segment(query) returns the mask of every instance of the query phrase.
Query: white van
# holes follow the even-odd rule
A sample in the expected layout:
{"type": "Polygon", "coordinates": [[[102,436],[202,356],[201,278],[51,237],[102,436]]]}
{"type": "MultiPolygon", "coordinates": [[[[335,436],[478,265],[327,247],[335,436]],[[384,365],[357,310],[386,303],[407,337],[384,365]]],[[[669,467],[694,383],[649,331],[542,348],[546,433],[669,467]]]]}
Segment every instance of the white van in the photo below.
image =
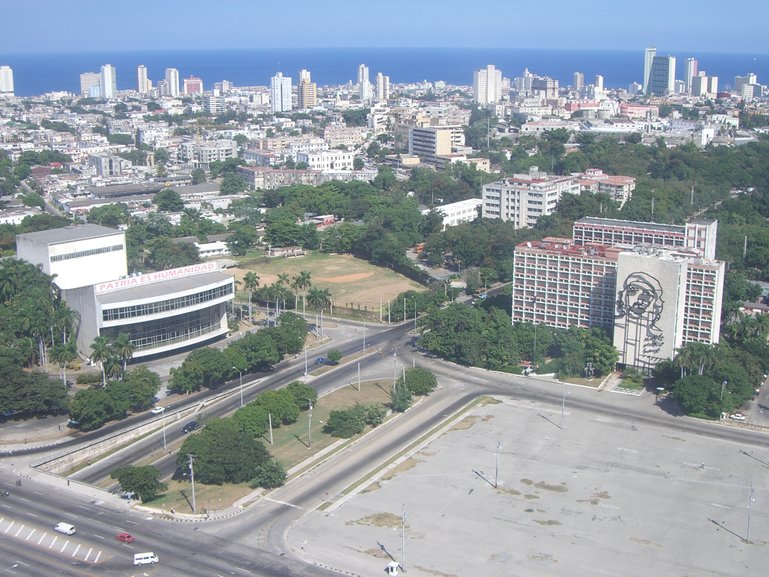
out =
{"type": "Polygon", "coordinates": [[[64,522],[59,522],[54,528],[55,531],[61,533],[68,535],[73,535],[76,531],[75,526],[64,522]]]}
{"type": "Polygon", "coordinates": [[[159,560],[157,555],[152,552],[146,552],[142,553],[138,553],[134,555],[133,565],[141,565],[145,564],[158,563],[159,560]]]}

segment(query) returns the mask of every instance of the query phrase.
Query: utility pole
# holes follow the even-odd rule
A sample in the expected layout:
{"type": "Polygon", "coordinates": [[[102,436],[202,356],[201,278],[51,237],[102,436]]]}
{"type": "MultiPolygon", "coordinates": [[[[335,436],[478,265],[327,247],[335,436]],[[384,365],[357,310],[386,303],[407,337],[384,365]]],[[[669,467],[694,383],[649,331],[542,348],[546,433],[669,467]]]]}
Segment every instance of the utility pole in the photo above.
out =
{"type": "Polygon", "coordinates": [[[564,420],[565,408],[566,388],[566,384],[564,380],[563,382],[562,404],[561,419],[561,429],[564,429],[564,420]]]}
{"type": "Polygon", "coordinates": [[[304,349],[304,361],[305,365],[304,376],[306,380],[308,373],[307,353],[307,347],[305,342],[304,349]]]}
{"type": "Polygon", "coordinates": [[[196,513],[195,485],[194,480],[194,467],[193,467],[195,455],[189,453],[188,457],[189,461],[188,464],[190,473],[192,493],[192,505],[193,513],[196,513]]]}
{"type": "Polygon", "coordinates": [[[407,515],[405,508],[405,503],[402,508],[402,553],[401,568],[405,573],[405,560],[406,556],[405,551],[405,526],[407,515]]]}
{"type": "Polygon", "coordinates": [[[272,445],[274,444],[273,435],[273,429],[272,424],[271,413],[268,412],[268,418],[269,432],[270,444],[272,445]]]}
{"type": "Polygon", "coordinates": [[[358,362],[357,365],[357,389],[359,393],[360,391],[360,387],[361,383],[360,378],[360,362],[358,362]]]}
{"type": "Polygon", "coordinates": [[[748,510],[747,522],[746,543],[750,543],[750,533],[751,511],[751,504],[755,501],[754,494],[754,488],[751,483],[751,490],[748,502],[747,510],[748,510]]]}
{"type": "Polygon", "coordinates": [[[496,449],[496,457],[495,472],[495,476],[494,487],[497,488],[498,486],[499,464],[499,455],[501,447],[501,441],[502,440],[498,439],[496,449]]]}
{"type": "Polygon", "coordinates": [[[166,451],[166,435],[165,426],[166,414],[165,412],[163,413],[162,422],[163,444],[163,450],[166,451]]]}
{"type": "Polygon", "coordinates": [[[309,404],[308,423],[308,449],[311,448],[311,431],[312,417],[312,413],[313,407],[312,402],[309,398],[308,400],[309,404]]]}

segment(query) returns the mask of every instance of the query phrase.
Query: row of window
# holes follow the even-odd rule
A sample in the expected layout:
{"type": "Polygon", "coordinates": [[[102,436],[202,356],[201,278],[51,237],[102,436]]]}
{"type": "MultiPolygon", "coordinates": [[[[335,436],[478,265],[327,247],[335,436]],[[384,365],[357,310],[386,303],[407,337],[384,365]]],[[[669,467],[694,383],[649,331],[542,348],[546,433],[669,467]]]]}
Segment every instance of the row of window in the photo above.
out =
{"type": "Polygon", "coordinates": [[[103,322],[147,316],[187,308],[197,304],[216,300],[233,292],[233,285],[229,283],[225,285],[197,293],[166,300],[110,309],[106,309],[102,311],[103,322]]]}
{"type": "Polygon", "coordinates": [[[119,327],[110,327],[101,329],[100,334],[111,340],[128,330],[130,340],[137,351],[146,350],[183,342],[217,331],[221,328],[222,309],[217,306],[212,308],[196,311],[182,315],[119,327]]]}
{"type": "Polygon", "coordinates": [[[54,255],[50,257],[51,262],[56,262],[68,260],[112,252],[121,251],[124,249],[124,245],[120,244],[115,246],[97,248],[58,255],[54,255]]]}

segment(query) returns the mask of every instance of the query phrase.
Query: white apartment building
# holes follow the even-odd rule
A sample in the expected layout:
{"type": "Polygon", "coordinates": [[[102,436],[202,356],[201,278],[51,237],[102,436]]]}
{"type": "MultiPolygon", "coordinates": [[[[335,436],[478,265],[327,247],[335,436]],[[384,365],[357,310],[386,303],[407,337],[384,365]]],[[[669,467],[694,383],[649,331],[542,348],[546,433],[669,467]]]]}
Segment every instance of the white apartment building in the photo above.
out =
{"type": "Polygon", "coordinates": [[[109,64],[101,66],[99,87],[100,89],[100,97],[107,99],[111,99],[115,98],[117,92],[116,83],[116,70],[114,66],[109,64]]]}
{"type": "Polygon", "coordinates": [[[473,82],[473,89],[474,101],[478,104],[482,105],[498,103],[501,99],[502,93],[502,75],[501,71],[496,69],[494,65],[487,65],[485,68],[474,71],[473,82]]]}
{"type": "Polygon", "coordinates": [[[571,175],[580,179],[581,192],[602,193],[606,193],[621,206],[626,202],[630,200],[635,187],[636,181],[634,177],[618,175],[608,175],[603,173],[602,170],[589,168],[583,173],[575,173],[571,175]]]}
{"type": "Polygon", "coordinates": [[[385,101],[389,100],[390,96],[390,80],[389,76],[386,76],[381,73],[377,73],[376,80],[376,97],[379,102],[385,101]]]}
{"type": "Polygon", "coordinates": [[[426,126],[422,127],[412,126],[409,131],[409,154],[418,156],[422,162],[434,165],[442,165],[444,161],[442,157],[450,157],[457,147],[465,146],[463,126],[426,126]]]}
{"type": "Polygon", "coordinates": [[[482,218],[497,218],[512,223],[515,228],[525,228],[534,226],[540,217],[554,212],[563,194],[580,194],[580,186],[577,178],[570,176],[550,176],[535,166],[530,168],[529,174],[517,174],[512,177],[484,185],[482,200],[482,218]]]}
{"type": "Polygon", "coordinates": [[[224,161],[228,159],[237,157],[237,144],[234,140],[224,139],[214,141],[191,141],[183,142],[179,148],[179,157],[182,162],[191,164],[196,168],[201,168],[208,171],[210,163],[216,161],[224,161]]]}
{"type": "Polygon", "coordinates": [[[292,98],[292,81],[290,77],[284,77],[282,72],[278,72],[275,76],[271,78],[270,99],[271,110],[273,113],[290,111],[293,109],[292,98]]]}
{"type": "MultiPolygon", "coordinates": [[[[479,208],[482,204],[482,199],[473,198],[436,207],[435,210],[443,215],[443,224],[442,231],[448,227],[470,222],[476,219],[479,215],[479,208]]],[[[429,214],[430,209],[421,210],[423,215],[429,214]]]]}
{"type": "Polygon", "coordinates": [[[358,65],[358,88],[360,101],[363,103],[367,103],[371,101],[372,97],[371,92],[371,84],[369,78],[369,68],[363,64],[358,65]]]}
{"type": "Polygon", "coordinates": [[[308,152],[301,152],[297,154],[296,161],[300,163],[306,163],[311,170],[328,171],[353,170],[354,153],[337,149],[335,150],[327,150],[308,152]]]}
{"type": "Polygon", "coordinates": [[[140,94],[144,95],[148,94],[151,88],[151,84],[148,78],[148,71],[145,65],[139,65],[137,68],[137,90],[140,94]]]}
{"type": "Polygon", "coordinates": [[[11,67],[6,65],[2,65],[4,66],[0,66],[0,94],[4,94],[6,95],[14,93],[14,84],[13,71],[11,67]]]}
{"type": "Polygon", "coordinates": [[[165,91],[161,95],[175,98],[180,95],[180,78],[178,69],[174,68],[166,68],[164,73],[165,87],[165,91]]]}

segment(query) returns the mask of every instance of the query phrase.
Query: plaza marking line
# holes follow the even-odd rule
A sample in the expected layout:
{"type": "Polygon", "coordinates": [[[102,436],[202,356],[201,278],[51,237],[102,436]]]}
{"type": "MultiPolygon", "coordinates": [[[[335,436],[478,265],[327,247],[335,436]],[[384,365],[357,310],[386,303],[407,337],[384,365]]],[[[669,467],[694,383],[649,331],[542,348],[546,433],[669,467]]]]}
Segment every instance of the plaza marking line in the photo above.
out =
{"type": "Polygon", "coordinates": [[[88,560],[93,550],[93,548],[89,548],[88,552],[85,557],[84,560],[86,562],[88,562],[88,560]]]}
{"type": "Polygon", "coordinates": [[[75,550],[72,554],[71,557],[74,557],[78,552],[81,547],[81,544],[78,544],[75,550]]]}
{"type": "Polygon", "coordinates": [[[94,563],[98,563],[100,557],[102,553],[101,549],[97,554],[93,562],[94,563]]]}
{"type": "Polygon", "coordinates": [[[68,540],[64,542],[60,551],[60,553],[63,553],[66,548],[67,548],[68,544],[68,540]]]}
{"type": "Polygon", "coordinates": [[[14,536],[14,537],[18,537],[18,536],[23,529],[24,527],[24,525],[22,524],[17,531],[14,536]]]}
{"type": "Polygon", "coordinates": [[[5,534],[7,534],[15,523],[15,521],[11,521],[10,525],[6,528],[5,534]]]}
{"type": "Polygon", "coordinates": [[[36,530],[36,529],[33,528],[28,535],[25,540],[26,541],[27,541],[35,534],[36,530]]]}
{"type": "Polygon", "coordinates": [[[47,533],[43,532],[40,538],[37,543],[37,545],[39,545],[41,544],[43,539],[47,536],[47,533]]]}
{"type": "Polygon", "coordinates": [[[56,535],[54,535],[54,539],[53,540],[49,546],[49,549],[53,548],[53,547],[58,539],[58,536],[56,535]]]}

